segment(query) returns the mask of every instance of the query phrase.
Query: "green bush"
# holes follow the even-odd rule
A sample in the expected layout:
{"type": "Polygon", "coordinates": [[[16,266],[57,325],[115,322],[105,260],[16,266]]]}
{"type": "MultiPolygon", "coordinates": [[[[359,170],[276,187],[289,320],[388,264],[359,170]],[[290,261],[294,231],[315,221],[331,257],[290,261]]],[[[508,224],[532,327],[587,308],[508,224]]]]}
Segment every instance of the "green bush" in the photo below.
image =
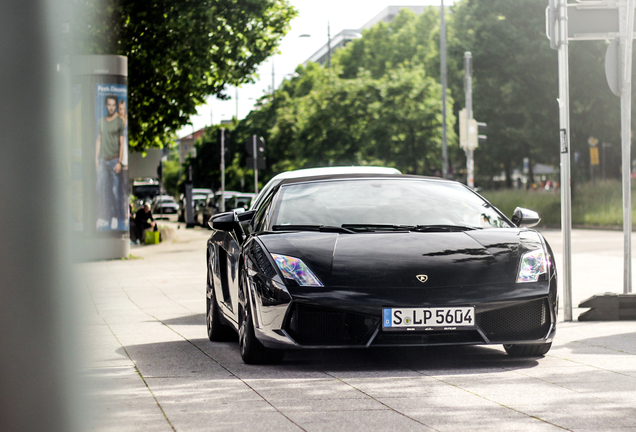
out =
{"type": "Polygon", "coordinates": [[[541,226],[545,226],[556,227],[560,226],[560,195],[558,191],[532,191],[512,189],[507,190],[485,191],[481,193],[484,197],[500,210],[508,217],[511,217],[516,207],[524,207],[538,212],[541,217],[541,226]]]}
{"type": "MultiPolygon", "coordinates": [[[[621,228],[623,219],[622,190],[621,182],[614,180],[607,180],[580,184],[573,193],[572,210],[572,224],[576,226],[621,228]]],[[[542,219],[540,226],[547,227],[560,227],[561,213],[561,200],[560,191],[495,190],[480,193],[509,218],[517,206],[527,208],[538,212],[542,219]]],[[[632,183],[632,223],[636,223],[636,192],[632,183]]]]}

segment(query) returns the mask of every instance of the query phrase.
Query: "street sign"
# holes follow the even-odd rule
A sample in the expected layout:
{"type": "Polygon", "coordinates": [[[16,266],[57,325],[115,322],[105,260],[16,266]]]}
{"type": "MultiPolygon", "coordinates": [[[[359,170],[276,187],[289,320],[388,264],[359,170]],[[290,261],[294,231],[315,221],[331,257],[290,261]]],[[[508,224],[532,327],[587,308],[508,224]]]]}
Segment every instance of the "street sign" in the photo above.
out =
{"type": "Polygon", "coordinates": [[[599,154],[598,147],[590,147],[590,164],[594,166],[595,165],[599,165],[599,154]]]}
{"type": "MultiPolygon", "coordinates": [[[[606,1],[587,4],[580,3],[567,5],[567,40],[602,40],[619,38],[620,32],[620,13],[617,1],[606,1]]],[[[553,44],[553,50],[559,42],[558,37],[559,36],[557,15],[555,9],[548,6],[546,10],[546,34],[553,44]]]]}
{"type": "Polygon", "coordinates": [[[568,21],[567,25],[568,31],[568,40],[586,40],[613,39],[619,36],[619,8],[615,2],[612,3],[608,2],[599,4],[595,2],[595,4],[586,5],[584,4],[569,4],[567,8],[567,13],[568,21]]]}
{"type": "Polygon", "coordinates": [[[619,64],[619,39],[617,38],[608,43],[605,60],[605,66],[606,78],[611,91],[617,96],[620,96],[619,64]]]}

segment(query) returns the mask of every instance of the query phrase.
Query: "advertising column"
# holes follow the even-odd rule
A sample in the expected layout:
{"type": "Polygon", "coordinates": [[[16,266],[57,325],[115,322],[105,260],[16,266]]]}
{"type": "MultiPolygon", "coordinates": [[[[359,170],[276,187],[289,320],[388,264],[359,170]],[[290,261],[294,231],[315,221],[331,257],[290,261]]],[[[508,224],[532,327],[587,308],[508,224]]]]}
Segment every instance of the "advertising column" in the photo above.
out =
{"type": "Polygon", "coordinates": [[[74,154],[74,163],[82,167],[75,169],[83,173],[74,187],[73,224],[78,235],[77,249],[78,257],[84,260],[111,259],[127,257],[130,251],[129,226],[128,153],[128,115],[127,58],[122,56],[80,56],[74,59],[74,89],[78,97],[74,111],[80,113],[77,119],[78,146],[74,154]]]}

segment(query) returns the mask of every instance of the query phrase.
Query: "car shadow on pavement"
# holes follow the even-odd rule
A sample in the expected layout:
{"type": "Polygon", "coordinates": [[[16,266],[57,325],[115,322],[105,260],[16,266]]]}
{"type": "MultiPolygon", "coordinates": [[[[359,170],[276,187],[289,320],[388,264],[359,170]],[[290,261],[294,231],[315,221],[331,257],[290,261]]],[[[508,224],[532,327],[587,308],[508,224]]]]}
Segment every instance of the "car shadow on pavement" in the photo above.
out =
{"type": "MultiPolygon", "coordinates": [[[[325,371],[340,372],[363,372],[391,376],[408,376],[410,371],[419,371],[427,375],[439,375],[495,373],[521,369],[533,368],[539,364],[540,359],[534,358],[521,359],[510,357],[499,347],[473,346],[401,347],[387,347],[364,349],[328,349],[288,350],[282,363],[267,365],[247,365],[242,362],[237,342],[211,342],[205,338],[137,345],[131,345],[118,349],[117,353],[124,356],[129,355],[144,376],[190,376],[194,373],[199,374],[214,374],[221,368],[241,376],[264,375],[274,378],[291,378],[316,374],[321,374],[325,371]]],[[[190,325],[189,321],[184,321],[183,325],[190,325]]]]}
{"type": "Polygon", "coordinates": [[[205,314],[192,314],[194,315],[189,315],[171,319],[162,320],[163,324],[168,326],[175,325],[200,325],[205,326],[206,323],[205,318],[205,314]]]}
{"type": "Polygon", "coordinates": [[[494,371],[515,368],[526,368],[538,365],[537,359],[517,359],[510,357],[500,348],[481,346],[430,346],[428,347],[375,347],[367,349],[310,350],[300,350],[288,351],[283,364],[298,365],[325,370],[339,371],[356,370],[439,370],[447,374],[453,370],[465,372],[469,369],[477,372],[487,370],[494,371]]]}

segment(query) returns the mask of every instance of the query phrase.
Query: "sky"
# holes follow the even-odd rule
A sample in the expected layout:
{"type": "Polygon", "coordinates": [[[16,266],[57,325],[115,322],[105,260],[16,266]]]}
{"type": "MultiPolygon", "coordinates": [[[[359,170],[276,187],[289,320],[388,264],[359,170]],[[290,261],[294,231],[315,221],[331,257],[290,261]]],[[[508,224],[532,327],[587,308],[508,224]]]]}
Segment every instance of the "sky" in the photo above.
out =
{"type": "MultiPolygon", "coordinates": [[[[388,6],[399,5],[420,6],[440,5],[442,0],[321,0],[290,0],[291,4],[297,9],[299,14],[291,23],[291,29],[280,44],[279,53],[271,57],[258,68],[258,74],[253,84],[245,84],[239,87],[228,87],[226,93],[231,98],[225,101],[212,97],[208,98],[208,104],[198,107],[198,114],[190,118],[191,124],[182,129],[176,134],[180,138],[211,124],[218,124],[224,120],[231,120],[238,112],[238,118],[243,119],[251,110],[257,99],[270,91],[273,77],[277,88],[284,78],[293,74],[297,66],[305,61],[328,41],[327,30],[329,25],[332,38],[343,29],[359,29],[388,6]]],[[[453,0],[444,0],[445,6],[453,5],[453,0]]]]}

